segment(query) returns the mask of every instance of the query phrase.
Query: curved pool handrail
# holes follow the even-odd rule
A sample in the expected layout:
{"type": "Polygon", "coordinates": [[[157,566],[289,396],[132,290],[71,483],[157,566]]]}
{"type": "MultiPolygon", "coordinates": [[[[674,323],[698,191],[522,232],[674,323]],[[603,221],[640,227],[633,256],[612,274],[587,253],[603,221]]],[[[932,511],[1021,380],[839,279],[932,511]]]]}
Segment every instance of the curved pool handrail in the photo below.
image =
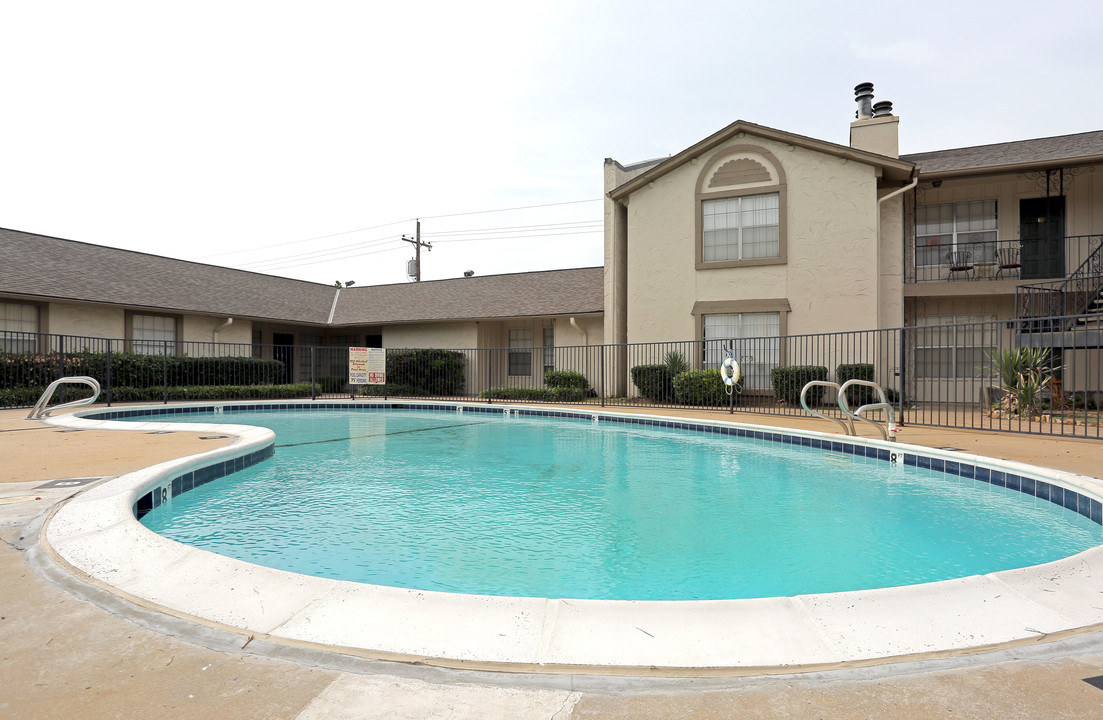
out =
{"type": "Polygon", "coordinates": [[[800,402],[803,409],[811,415],[839,424],[845,435],[854,435],[853,422],[852,420],[849,428],[843,420],[831,417],[817,411],[810,409],[807,404],[806,395],[810,387],[817,386],[829,387],[839,391],[841,387],[834,382],[813,380],[808,382],[802,389],[800,397],[800,402]]]}
{"type": "Polygon", "coordinates": [[[843,383],[839,390],[838,401],[841,410],[852,419],[856,419],[874,426],[879,432],[884,440],[895,441],[896,426],[893,406],[887,402],[883,389],[876,382],[858,379],[852,379],[843,383]],[[880,402],[862,405],[855,411],[851,411],[846,399],[846,389],[853,385],[874,388],[880,397],[880,402]],[[887,417],[887,430],[879,423],[862,415],[866,411],[874,410],[881,410],[885,412],[887,417]]]}
{"type": "Polygon", "coordinates": [[[71,376],[57,379],[48,386],[32,409],[26,419],[33,420],[43,418],[58,410],[85,406],[93,404],[98,398],[102,388],[96,379],[88,376],[71,376]],[[94,391],[92,397],[60,404],[52,408],[47,408],[46,406],[57,388],[63,384],[85,384],[91,386],[94,391]]]}

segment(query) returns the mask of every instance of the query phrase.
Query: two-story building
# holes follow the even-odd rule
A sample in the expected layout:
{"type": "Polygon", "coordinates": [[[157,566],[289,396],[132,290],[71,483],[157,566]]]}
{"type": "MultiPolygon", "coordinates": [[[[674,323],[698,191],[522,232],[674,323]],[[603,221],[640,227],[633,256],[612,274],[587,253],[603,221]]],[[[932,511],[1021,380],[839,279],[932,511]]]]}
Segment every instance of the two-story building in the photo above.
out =
{"type": "MultiPolygon", "coordinates": [[[[1100,265],[1103,217],[1103,132],[899,156],[898,121],[889,102],[872,103],[872,84],[856,87],[859,110],[846,147],[739,120],[670,158],[628,165],[605,160],[605,341],[613,344],[696,338],[704,345],[703,363],[716,366],[721,340],[797,336],[913,326],[932,328],[911,332],[908,359],[921,396],[973,401],[980,385],[953,381],[973,377],[993,341],[992,331],[947,333],[941,325],[1064,314],[1081,316],[1098,308],[1103,275],[1100,265]]],[[[784,363],[784,343],[760,342],[744,360],[749,391],[768,389],[770,368],[784,363]]],[[[1057,356],[1083,344],[1067,328],[1041,328],[1014,322],[1005,332],[1036,331],[1024,344],[1049,346],[1057,356]]],[[[1098,360],[1084,356],[1076,364],[1082,383],[1098,375],[1098,360]]]]}

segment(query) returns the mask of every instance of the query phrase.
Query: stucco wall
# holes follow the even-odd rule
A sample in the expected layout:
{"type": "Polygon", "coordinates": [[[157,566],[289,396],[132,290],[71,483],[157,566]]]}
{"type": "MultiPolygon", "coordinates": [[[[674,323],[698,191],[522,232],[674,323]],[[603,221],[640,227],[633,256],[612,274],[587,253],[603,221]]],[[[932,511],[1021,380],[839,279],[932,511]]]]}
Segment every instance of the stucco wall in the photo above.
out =
{"type": "Polygon", "coordinates": [[[458,323],[436,323],[384,326],[382,331],[384,348],[429,348],[464,349],[478,347],[478,324],[474,322],[460,322],[458,323]]]}
{"type": "Polygon", "coordinates": [[[627,323],[629,343],[694,339],[697,333],[693,311],[695,302],[750,300],[788,300],[791,308],[787,325],[788,334],[877,328],[880,293],[876,246],[876,179],[873,167],[815,151],[741,134],[630,195],[628,206],[627,323]],[[784,177],[787,263],[774,265],[696,269],[696,188],[699,177],[710,169],[719,151],[738,146],[756,146],[775,158],[784,177]]]}
{"type": "MultiPolygon", "coordinates": [[[[186,315],[183,319],[183,330],[180,339],[186,342],[207,343],[215,342],[213,331],[224,324],[227,318],[186,315]]],[[[252,342],[252,321],[235,318],[232,324],[219,332],[217,342],[222,343],[237,343],[248,344],[252,342]]]]}
{"type": "Polygon", "coordinates": [[[111,339],[123,339],[125,332],[125,311],[120,308],[57,302],[50,302],[49,307],[49,332],[53,334],[72,335],[111,339]]]}

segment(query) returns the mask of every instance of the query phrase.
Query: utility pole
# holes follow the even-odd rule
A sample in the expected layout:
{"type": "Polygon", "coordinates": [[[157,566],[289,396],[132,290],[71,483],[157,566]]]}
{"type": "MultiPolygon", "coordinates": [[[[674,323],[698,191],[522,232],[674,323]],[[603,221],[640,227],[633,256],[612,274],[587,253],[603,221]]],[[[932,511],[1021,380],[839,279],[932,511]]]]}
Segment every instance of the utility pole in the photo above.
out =
{"type": "Polygon", "coordinates": [[[401,239],[414,245],[415,247],[415,261],[416,271],[415,282],[421,282],[421,272],[420,255],[421,247],[425,247],[426,249],[431,251],[431,243],[421,241],[420,220],[416,221],[416,234],[414,238],[409,238],[403,235],[401,239]]]}

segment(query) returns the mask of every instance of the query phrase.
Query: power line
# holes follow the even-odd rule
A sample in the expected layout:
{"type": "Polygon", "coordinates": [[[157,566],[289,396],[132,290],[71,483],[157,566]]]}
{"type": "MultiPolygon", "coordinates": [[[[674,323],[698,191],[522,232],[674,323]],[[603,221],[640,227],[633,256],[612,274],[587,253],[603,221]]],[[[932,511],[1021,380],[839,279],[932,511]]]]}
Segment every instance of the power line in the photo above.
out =
{"type": "MultiPolygon", "coordinates": [[[[367,227],[274,244],[267,244],[236,250],[204,255],[193,258],[195,260],[270,248],[279,247],[335,237],[416,221],[419,218],[408,218],[403,220],[367,227]]],[[[423,216],[419,219],[437,219],[503,212],[580,204],[600,201],[605,198],[594,198],[590,199],[503,208],[430,216],[423,216]]]]}

